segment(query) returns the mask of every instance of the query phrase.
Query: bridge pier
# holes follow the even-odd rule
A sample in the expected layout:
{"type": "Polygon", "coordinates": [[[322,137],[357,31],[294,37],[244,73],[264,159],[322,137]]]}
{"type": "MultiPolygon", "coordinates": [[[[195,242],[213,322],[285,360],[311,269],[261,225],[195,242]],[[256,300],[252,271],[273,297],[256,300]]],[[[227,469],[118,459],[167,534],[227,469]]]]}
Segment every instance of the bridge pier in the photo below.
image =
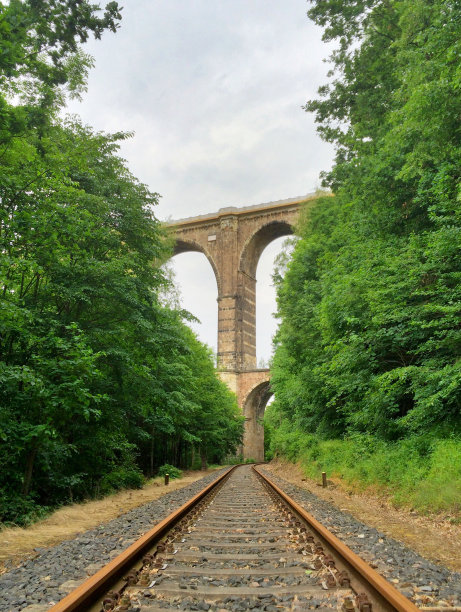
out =
{"type": "Polygon", "coordinates": [[[263,420],[265,407],[272,393],[270,389],[270,369],[254,369],[240,372],[223,370],[218,373],[220,377],[237,396],[239,406],[245,418],[245,426],[243,444],[240,450],[244,458],[259,461],[264,461],[264,433],[263,420]]]}

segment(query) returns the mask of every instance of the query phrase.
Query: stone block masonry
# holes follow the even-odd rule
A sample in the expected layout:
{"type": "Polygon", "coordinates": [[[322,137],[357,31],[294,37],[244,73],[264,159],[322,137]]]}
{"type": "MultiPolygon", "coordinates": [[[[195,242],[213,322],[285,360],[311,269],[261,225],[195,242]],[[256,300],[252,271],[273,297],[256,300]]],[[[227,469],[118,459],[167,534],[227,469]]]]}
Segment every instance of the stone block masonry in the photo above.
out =
{"type": "Polygon", "coordinates": [[[222,208],[218,212],[171,222],[169,226],[175,240],[175,254],[191,251],[203,252],[214,270],[218,289],[218,365],[222,378],[237,395],[240,408],[246,417],[243,450],[244,457],[262,461],[264,457],[264,436],[262,421],[265,407],[270,396],[269,370],[256,369],[256,269],[261,254],[267,245],[277,238],[293,234],[301,209],[312,205],[318,199],[317,194],[241,208],[234,207],[222,208]]]}

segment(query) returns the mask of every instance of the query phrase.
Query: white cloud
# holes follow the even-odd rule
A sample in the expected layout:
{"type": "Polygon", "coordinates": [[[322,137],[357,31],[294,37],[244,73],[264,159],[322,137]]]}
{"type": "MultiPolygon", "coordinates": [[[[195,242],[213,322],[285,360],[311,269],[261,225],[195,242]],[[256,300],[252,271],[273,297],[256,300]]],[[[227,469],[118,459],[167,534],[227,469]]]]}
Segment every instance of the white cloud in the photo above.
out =
{"type": "MultiPolygon", "coordinates": [[[[90,43],[87,50],[95,56],[97,66],[90,74],[89,91],[81,104],[73,103],[70,110],[81,114],[86,122],[104,131],[135,131],[135,138],[123,143],[121,151],[134,174],[163,196],[155,214],[160,218],[175,218],[212,212],[224,206],[250,205],[313,192],[318,185],[318,173],[331,164],[332,150],[316,136],[314,119],[300,108],[325,80],[326,67],[322,60],[329,52],[320,39],[320,31],[306,18],[307,2],[301,0],[131,0],[124,5],[122,25],[116,35],[105,33],[102,40],[90,43]]],[[[201,292],[203,302],[187,303],[188,307],[204,320],[201,335],[210,343],[205,327],[212,325],[208,301],[203,315],[201,311],[210,294],[201,292]]],[[[189,283],[190,274],[181,279],[183,295],[197,295],[193,288],[207,280],[200,277],[189,283]]],[[[267,313],[263,319],[258,315],[258,337],[269,337],[267,313]]],[[[268,342],[260,356],[268,358],[270,350],[268,342]]]]}

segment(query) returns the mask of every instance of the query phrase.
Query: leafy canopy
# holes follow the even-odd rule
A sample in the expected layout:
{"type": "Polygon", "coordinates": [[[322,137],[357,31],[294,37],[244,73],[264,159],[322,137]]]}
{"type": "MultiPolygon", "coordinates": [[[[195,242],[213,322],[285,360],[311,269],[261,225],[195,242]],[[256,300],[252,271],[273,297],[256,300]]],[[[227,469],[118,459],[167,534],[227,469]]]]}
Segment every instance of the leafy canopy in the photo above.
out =
{"type": "Polygon", "coordinates": [[[337,195],[321,199],[315,209],[302,221],[299,240],[284,280],[279,280],[278,307],[281,324],[276,341],[273,382],[276,398],[273,411],[305,431],[313,431],[326,438],[371,434],[387,441],[422,435],[444,437],[460,430],[460,364],[461,334],[458,321],[461,313],[460,276],[460,204],[461,104],[460,87],[461,13],[458,3],[450,0],[390,0],[345,1],[328,0],[310,3],[308,15],[324,29],[324,40],[338,43],[331,57],[330,82],[319,89],[319,97],[306,103],[306,111],[314,112],[320,135],[337,148],[333,169],[323,174],[324,183],[337,195]]]}

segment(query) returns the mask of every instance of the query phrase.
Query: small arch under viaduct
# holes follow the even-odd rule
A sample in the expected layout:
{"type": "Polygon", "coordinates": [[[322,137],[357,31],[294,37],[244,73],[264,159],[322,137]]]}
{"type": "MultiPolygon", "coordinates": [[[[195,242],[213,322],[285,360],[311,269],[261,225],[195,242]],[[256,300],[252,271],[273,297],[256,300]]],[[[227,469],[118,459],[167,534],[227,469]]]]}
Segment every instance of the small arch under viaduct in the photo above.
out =
{"type": "Polygon", "coordinates": [[[271,395],[269,370],[256,368],[256,270],[260,256],[267,245],[277,238],[292,234],[302,208],[312,204],[319,196],[312,195],[304,197],[239,208],[235,207],[221,208],[218,212],[174,221],[169,223],[175,242],[174,254],[194,251],[203,253],[210,263],[215,274],[218,290],[218,365],[221,377],[237,395],[239,405],[245,417],[245,430],[243,448],[244,457],[262,461],[264,457],[264,435],[262,419],[267,402],[271,395]]]}

